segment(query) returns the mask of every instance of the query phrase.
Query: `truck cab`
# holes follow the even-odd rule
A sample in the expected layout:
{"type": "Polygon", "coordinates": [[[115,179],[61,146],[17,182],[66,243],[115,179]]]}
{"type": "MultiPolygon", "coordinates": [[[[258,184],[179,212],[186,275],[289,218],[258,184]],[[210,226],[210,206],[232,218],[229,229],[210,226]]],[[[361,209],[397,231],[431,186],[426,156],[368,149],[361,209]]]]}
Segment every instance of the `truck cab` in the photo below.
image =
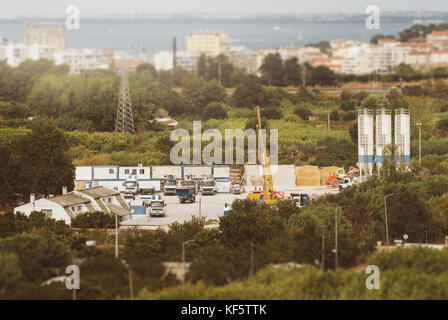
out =
{"type": "Polygon", "coordinates": [[[291,199],[296,205],[297,207],[301,208],[305,206],[312,200],[308,194],[300,193],[291,193],[290,195],[291,199]]]}
{"type": "Polygon", "coordinates": [[[161,196],[162,195],[152,195],[151,199],[147,205],[149,209],[149,215],[152,217],[162,217],[166,215],[166,204],[164,200],[161,196]]]}
{"type": "Polygon", "coordinates": [[[230,214],[229,213],[231,209],[231,204],[229,203],[225,203],[224,206],[224,215],[230,214]]]}
{"type": "Polygon", "coordinates": [[[235,194],[241,194],[241,188],[239,184],[234,184],[232,187],[232,193],[235,194]]]}
{"type": "Polygon", "coordinates": [[[123,183],[124,189],[125,189],[124,192],[126,194],[132,194],[136,195],[138,194],[140,190],[137,177],[133,175],[129,175],[123,183]]]}
{"type": "Polygon", "coordinates": [[[216,194],[217,190],[216,189],[216,183],[214,180],[210,179],[205,179],[200,182],[200,191],[202,195],[212,195],[216,194]]]}
{"type": "Polygon", "coordinates": [[[141,188],[140,193],[140,199],[147,203],[151,200],[153,195],[154,195],[154,188],[141,188]]]}
{"type": "Polygon", "coordinates": [[[339,185],[339,191],[343,191],[341,190],[348,188],[353,185],[353,182],[351,178],[343,178],[340,184],[339,185]]]}
{"type": "Polygon", "coordinates": [[[176,189],[176,193],[179,199],[180,203],[187,203],[185,202],[194,203],[195,201],[195,196],[197,191],[196,188],[196,182],[193,180],[187,179],[189,180],[184,180],[180,181],[179,185],[176,189]]]}
{"type": "Polygon", "coordinates": [[[164,195],[176,195],[177,180],[171,176],[165,179],[164,180],[164,195]]]}

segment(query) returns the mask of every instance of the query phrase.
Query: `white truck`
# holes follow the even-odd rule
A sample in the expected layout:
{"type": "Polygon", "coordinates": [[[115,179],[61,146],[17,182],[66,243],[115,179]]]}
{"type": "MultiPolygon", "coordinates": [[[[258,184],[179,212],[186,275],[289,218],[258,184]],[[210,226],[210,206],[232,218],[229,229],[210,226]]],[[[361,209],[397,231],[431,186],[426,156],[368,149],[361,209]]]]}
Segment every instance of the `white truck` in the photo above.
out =
{"type": "Polygon", "coordinates": [[[165,195],[176,195],[177,181],[172,175],[168,175],[170,176],[165,176],[165,179],[163,180],[164,194],[165,195]]]}
{"type": "Polygon", "coordinates": [[[138,180],[136,176],[134,175],[129,175],[125,180],[123,183],[124,189],[124,193],[127,194],[131,194],[136,195],[138,194],[140,190],[138,180]]]}
{"type": "Polygon", "coordinates": [[[354,181],[350,178],[343,178],[339,184],[339,191],[343,191],[341,190],[348,188],[353,185],[354,181]]]}
{"type": "Polygon", "coordinates": [[[141,188],[140,191],[140,199],[146,203],[149,203],[152,198],[152,197],[155,193],[154,188],[150,187],[152,188],[141,188]]]}
{"type": "Polygon", "coordinates": [[[166,215],[166,204],[164,200],[161,195],[153,195],[148,204],[147,205],[149,209],[149,215],[152,217],[162,217],[166,215]]]}
{"type": "Polygon", "coordinates": [[[200,191],[202,195],[212,195],[216,194],[217,190],[216,187],[216,182],[212,179],[205,179],[200,181],[200,191]]]}

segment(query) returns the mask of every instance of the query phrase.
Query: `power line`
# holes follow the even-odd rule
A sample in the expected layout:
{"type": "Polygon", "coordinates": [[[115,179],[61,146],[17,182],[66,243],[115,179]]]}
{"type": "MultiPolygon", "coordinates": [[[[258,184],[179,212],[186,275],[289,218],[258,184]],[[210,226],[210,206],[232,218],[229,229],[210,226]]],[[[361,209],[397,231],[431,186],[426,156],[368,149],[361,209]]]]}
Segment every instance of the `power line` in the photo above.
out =
{"type": "Polygon", "coordinates": [[[121,78],[121,83],[119,100],[118,104],[116,120],[115,129],[116,132],[124,132],[135,133],[133,117],[129,87],[128,78],[127,68],[125,68],[122,73],[121,78]]]}

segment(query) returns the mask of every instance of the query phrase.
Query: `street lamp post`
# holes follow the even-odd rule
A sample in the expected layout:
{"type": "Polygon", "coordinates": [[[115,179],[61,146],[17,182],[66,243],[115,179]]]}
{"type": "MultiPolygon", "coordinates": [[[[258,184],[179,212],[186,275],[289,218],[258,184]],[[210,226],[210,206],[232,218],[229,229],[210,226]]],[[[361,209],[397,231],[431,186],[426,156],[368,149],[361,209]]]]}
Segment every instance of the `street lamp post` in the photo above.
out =
{"type": "Polygon", "coordinates": [[[118,216],[119,215],[115,214],[115,258],[117,258],[119,257],[118,246],[118,216]]]}
{"type": "Polygon", "coordinates": [[[384,197],[385,218],[386,234],[387,245],[389,246],[389,239],[388,224],[387,207],[387,205],[386,198],[390,196],[394,195],[394,193],[386,195],[384,197]]]}
{"type": "Polygon", "coordinates": [[[189,243],[196,241],[193,239],[194,240],[190,240],[183,242],[182,247],[182,288],[186,287],[185,286],[185,245],[189,243]]]}
{"type": "Polygon", "coordinates": [[[346,206],[342,206],[335,209],[335,271],[337,271],[338,267],[338,214],[337,216],[338,209],[341,209],[345,207],[346,206]]]}
{"type": "Polygon", "coordinates": [[[423,123],[419,122],[415,125],[417,125],[419,129],[419,165],[421,162],[421,158],[422,154],[421,153],[421,128],[422,124],[423,123]]]}
{"type": "Polygon", "coordinates": [[[250,268],[250,272],[249,276],[252,276],[254,272],[254,250],[255,244],[252,242],[250,242],[251,248],[251,258],[250,262],[251,264],[250,268]]]}

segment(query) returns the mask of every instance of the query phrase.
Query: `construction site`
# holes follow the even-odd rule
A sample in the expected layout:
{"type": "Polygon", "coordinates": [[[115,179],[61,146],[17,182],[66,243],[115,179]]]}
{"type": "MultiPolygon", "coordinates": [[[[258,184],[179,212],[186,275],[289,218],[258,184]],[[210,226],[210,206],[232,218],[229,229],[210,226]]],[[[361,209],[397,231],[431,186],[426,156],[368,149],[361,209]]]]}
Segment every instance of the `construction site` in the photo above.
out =
{"type": "MultiPolygon", "coordinates": [[[[326,194],[339,192],[378,173],[383,162],[388,156],[387,149],[392,141],[392,133],[396,134],[394,142],[397,147],[395,156],[398,163],[407,164],[410,160],[410,118],[408,110],[400,109],[395,111],[395,125],[392,129],[391,110],[383,108],[376,110],[376,122],[372,110],[366,109],[360,110],[358,116],[358,162],[356,167],[343,168],[336,166],[327,167],[284,165],[271,165],[267,151],[262,152],[259,156],[259,164],[255,165],[247,164],[238,166],[224,165],[189,165],[124,167],[120,166],[76,166],[75,189],[80,190],[103,186],[120,192],[129,205],[131,214],[121,222],[122,227],[156,227],[189,220],[192,216],[205,217],[211,221],[216,221],[231,210],[231,203],[236,199],[246,199],[263,202],[269,205],[274,205],[280,200],[293,200],[299,208],[305,206],[310,202],[326,194]],[[152,214],[151,201],[157,195],[163,209],[159,214],[152,214]]],[[[257,129],[261,128],[261,110],[257,107],[257,129]]],[[[263,130],[258,130],[258,140],[263,144],[263,130]]],[[[261,150],[266,150],[262,144],[261,150]]]]}

